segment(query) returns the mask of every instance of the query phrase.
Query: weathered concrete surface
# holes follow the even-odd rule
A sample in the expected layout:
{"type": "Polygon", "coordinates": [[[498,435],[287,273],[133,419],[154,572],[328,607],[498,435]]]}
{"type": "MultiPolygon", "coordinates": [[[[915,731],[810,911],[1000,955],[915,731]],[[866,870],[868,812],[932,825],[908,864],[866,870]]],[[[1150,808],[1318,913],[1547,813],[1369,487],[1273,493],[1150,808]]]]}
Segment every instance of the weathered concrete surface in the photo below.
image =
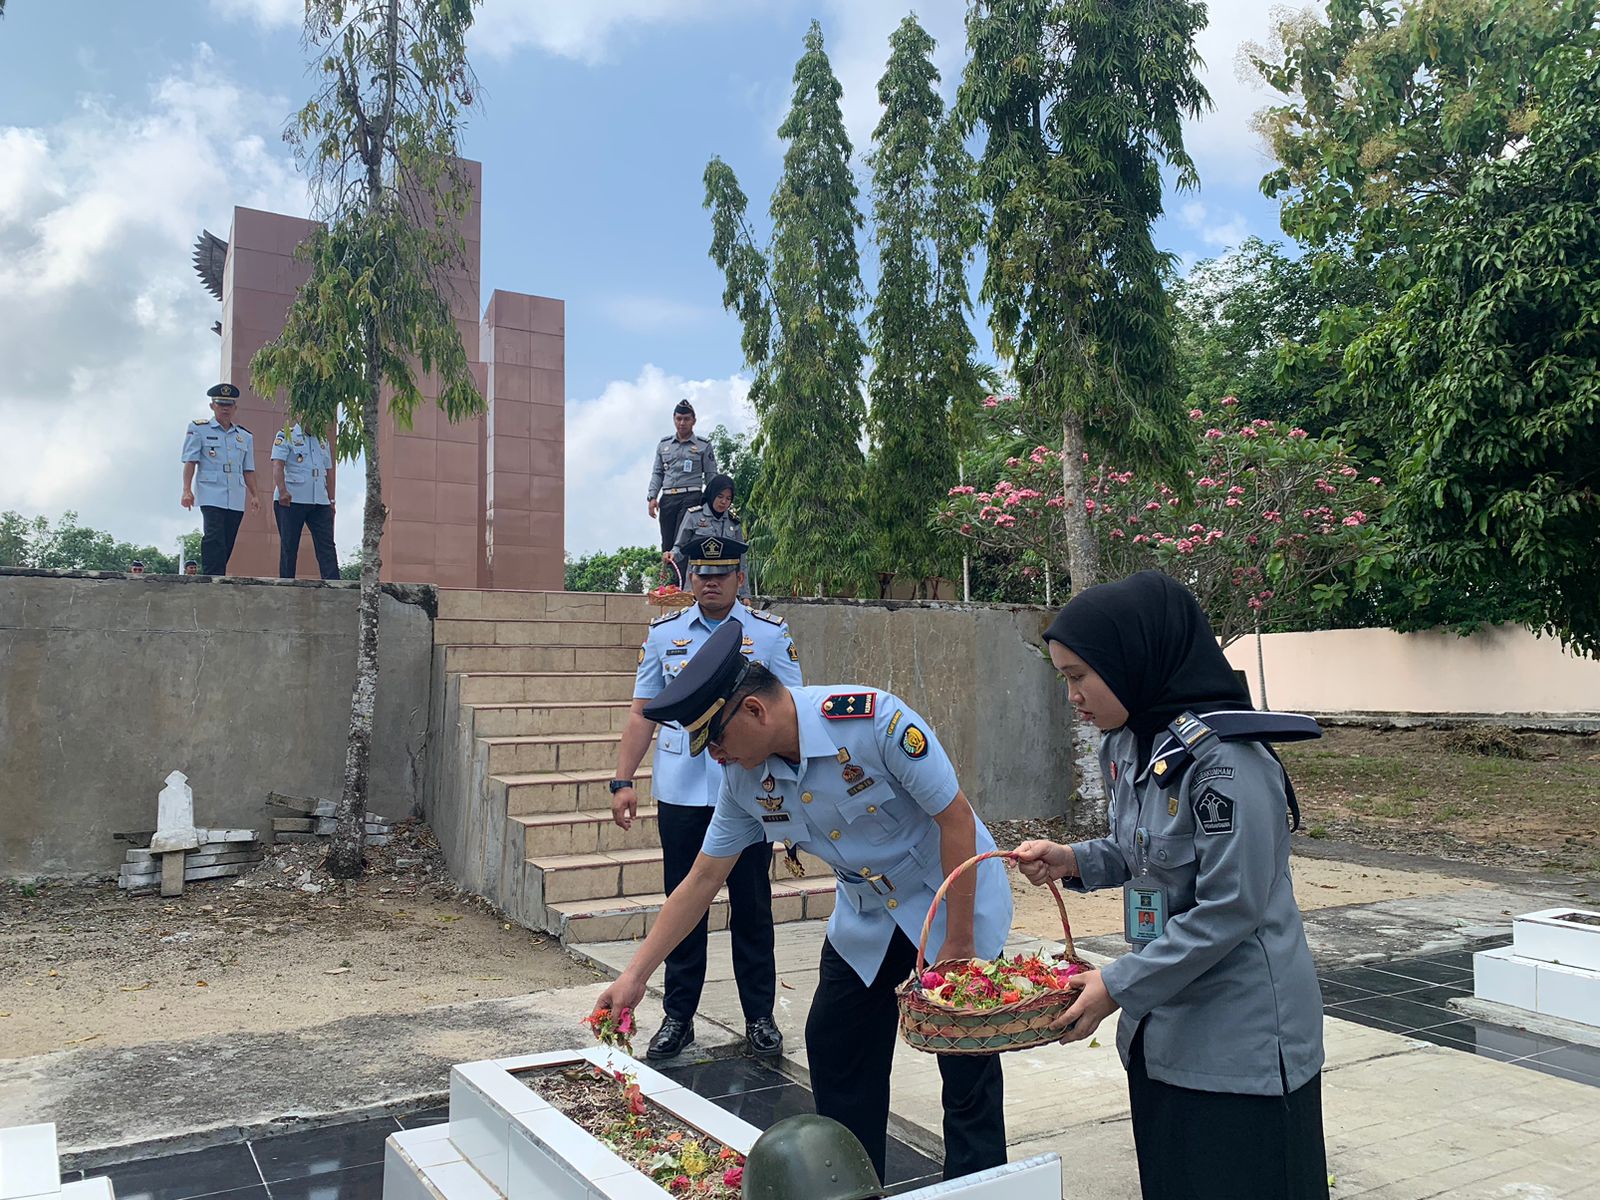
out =
{"type": "Polygon", "coordinates": [[[857,683],[890,690],[908,702],[933,725],[955,765],[964,790],[982,815],[994,820],[1064,815],[1072,792],[1071,713],[1065,690],[1041,647],[1041,634],[1054,612],[1046,608],[935,603],[783,600],[769,606],[787,620],[801,654],[806,683],[857,683]]]}
{"type": "MultiPolygon", "coordinates": [[[[265,803],[268,791],[332,797],[340,792],[355,662],[356,585],[0,571],[0,877],[113,873],[127,849],[112,833],[154,829],[157,794],[171,769],[184,771],[195,793],[195,820],[208,827],[270,829],[265,803]]],[[[381,600],[380,674],[370,791],[372,810],[385,815],[407,816],[420,802],[425,767],[434,602],[432,588],[413,587],[388,591],[381,600]]]]}
{"type": "MultiPolygon", "coordinates": [[[[129,1146],[154,1154],[237,1140],[243,1131],[252,1137],[276,1123],[313,1121],[419,1108],[444,1101],[451,1064],[593,1044],[580,1022],[604,984],[597,983],[509,998],[432,1007],[416,1012],[356,1016],[294,1031],[154,1042],[134,1047],[78,1050],[0,1062],[0,1126],[57,1121],[64,1168],[86,1168],[127,1158],[129,1146]]],[[[731,1047],[738,1039],[705,1022],[696,1042],[706,1052],[731,1047]]]]}

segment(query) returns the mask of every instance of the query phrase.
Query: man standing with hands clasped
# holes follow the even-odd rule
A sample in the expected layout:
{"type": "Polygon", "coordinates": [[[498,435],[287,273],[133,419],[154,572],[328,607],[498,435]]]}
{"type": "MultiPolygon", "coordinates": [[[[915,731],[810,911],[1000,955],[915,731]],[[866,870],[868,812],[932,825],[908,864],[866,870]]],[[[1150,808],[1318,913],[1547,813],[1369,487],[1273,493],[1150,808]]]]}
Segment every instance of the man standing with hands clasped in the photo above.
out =
{"type": "MultiPolygon", "coordinates": [[[[698,603],[655,619],[640,650],[633,708],[619,748],[616,778],[610,783],[615,823],[628,830],[637,816],[638,802],[632,779],[656,731],[644,709],[680,675],[720,627],[733,626],[736,657],[763,664],[786,683],[801,684],[799,656],[782,618],[749,609],[735,598],[744,577],[738,566],[746,546],[732,538],[704,537],[690,542],[687,553],[690,587],[698,603]]],[[[732,958],[751,1054],[765,1059],[781,1055],[783,1038],[773,1019],[776,985],[771,899],[772,850],[766,841],[748,846],[730,862],[727,877],[732,958]]],[[[722,786],[723,770],[707,756],[691,753],[683,729],[661,728],[653,762],[652,789],[663,856],[664,892],[674,894],[694,866],[722,786]]],[[[675,1058],[694,1042],[693,1021],[702,993],[706,971],[708,920],[702,911],[697,923],[666,957],[664,1019],[646,1054],[653,1061],[675,1058]]]]}
{"type": "MultiPolygon", "coordinates": [[[[913,970],[922,923],[946,874],[995,843],[960,789],[953,767],[927,721],[891,693],[856,685],[791,687],[740,653],[740,629],[728,623],[717,630],[681,672],[642,711],[647,719],[681,724],[692,755],[708,748],[726,770],[714,815],[690,875],[669,897],[630,964],[596,1002],[613,1013],[639,1005],[652,971],[700,920],[745,849],[782,841],[815,855],[834,869],[837,889],[805,1037],[816,1112],[839,1121],[860,1139],[881,1178],[884,1173],[892,1062],[898,1017],[895,989],[913,970]]],[[[1002,1071],[997,1055],[942,1056],[937,1060],[943,1083],[945,1178],[956,1178],[1006,1161],[1002,1071]]],[[[995,957],[1003,948],[1012,916],[1011,892],[1001,861],[993,858],[956,879],[929,930],[928,959],[995,957]]]]}
{"type": "Polygon", "coordinates": [[[253,434],[232,419],[240,392],[234,384],[222,383],[208,389],[213,417],[195,419],[186,432],[181,457],[183,465],[183,489],[180,501],[183,508],[192,509],[198,498],[204,523],[201,551],[203,575],[224,575],[248,501],[251,513],[260,510],[254,482],[253,434]]]}
{"type": "Polygon", "coordinates": [[[647,505],[650,516],[659,518],[662,552],[671,551],[684,511],[699,502],[707,481],[718,474],[715,453],[709,441],[694,434],[695,411],[687,399],[682,399],[673,410],[674,435],[660,439],[656,450],[647,494],[647,505]]]}
{"type": "Polygon", "coordinates": [[[271,454],[274,474],[274,508],[280,539],[280,578],[295,579],[302,529],[310,529],[321,579],[340,579],[334,536],[335,463],[327,440],[314,434],[306,434],[298,423],[278,431],[271,454]]]}

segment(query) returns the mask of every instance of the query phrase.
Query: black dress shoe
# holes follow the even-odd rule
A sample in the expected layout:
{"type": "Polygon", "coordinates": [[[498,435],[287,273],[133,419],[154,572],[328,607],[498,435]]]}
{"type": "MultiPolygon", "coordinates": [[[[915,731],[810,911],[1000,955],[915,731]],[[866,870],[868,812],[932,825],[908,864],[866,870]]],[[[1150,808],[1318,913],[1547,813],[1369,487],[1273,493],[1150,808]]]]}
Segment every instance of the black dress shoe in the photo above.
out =
{"type": "Polygon", "coordinates": [[[776,1058],[781,1055],[783,1047],[783,1035],[770,1016],[747,1021],[747,1042],[751,1055],[760,1058],[776,1058]]]}
{"type": "Polygon", "coordinates": [[[647,1060],[655,1061],[675,1058],[695,1042],[692,1022],[667,1016],[647,1048],[647,1060]]]}

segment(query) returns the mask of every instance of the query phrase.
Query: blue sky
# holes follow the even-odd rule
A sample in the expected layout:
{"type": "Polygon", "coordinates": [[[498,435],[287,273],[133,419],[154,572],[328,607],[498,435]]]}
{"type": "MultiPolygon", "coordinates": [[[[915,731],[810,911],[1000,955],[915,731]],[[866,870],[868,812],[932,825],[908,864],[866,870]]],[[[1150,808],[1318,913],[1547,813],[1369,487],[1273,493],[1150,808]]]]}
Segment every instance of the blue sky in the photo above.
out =
{"type": "MultiPolygon", "coordinates": [[[[186,418],[204,413],[204,391],[218,375],[217,309],[189,270],[189,246],[203,226],[225,236],[235,203],[306,214],[305,191],[279,133],[310,87],[299,37],[300,0],[12,0],[0,27],[0,442],[0,508],[54,516],[68,508],[120,537],[168,544],[195,520],[177,507],[177,447],[186,418]]],[[[484,92],[463,149],[484,162],[484,297],[494,287],[561,297],[567,302],[568,546],[574,553],[652,540],[642,501],[650,445],[670,429],[669,408],[679,395],[694,396],[703,427],[748,424],[736,323],[720,309],[721,279],[709,259],[701,174],[708,157],[720,153],[737,171],[761,228],[783,150],[776,136],[807,23],[819,18],[839,77],[867,209],[862,155],[877,119],[876,84],[905,3],[854,0],[486,0],[471,47],[484,92]]],[[[1187,131],[1202,174],[1202,191],[1170,196],[1158,240],[1186,262],[1220,253],[1250,233],[1277,237],[1276,209],[1256,188],[1268,164],[1248,121],[1269,96],[1241,79],[1234,64],[1241,41],[1267,38],[1266,0],[1218,4],[1200,46],[1217,109],[1187,131]]],[[[935,38],[948,100],[964,63],[962,0],[937,0],[914,9],[935,38]]],[[[338,532],[344,549],[359,541],[352,505],[338,532]]]]}

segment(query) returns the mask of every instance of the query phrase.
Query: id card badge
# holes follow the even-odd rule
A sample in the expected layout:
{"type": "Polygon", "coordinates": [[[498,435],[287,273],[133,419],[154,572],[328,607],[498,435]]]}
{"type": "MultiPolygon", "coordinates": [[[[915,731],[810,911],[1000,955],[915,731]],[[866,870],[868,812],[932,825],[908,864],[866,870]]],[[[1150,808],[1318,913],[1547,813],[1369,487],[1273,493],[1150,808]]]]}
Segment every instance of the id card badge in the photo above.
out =
{"type": "Polygon", "coordinates": [[[687,458],[682,461],[682,469],[683,473],[691,473],[694,468],[694,460],[687,458]]]}
{"type": "Polygon", "coordinates": [[[1125,885],[1125,940],[1131,943],[1147,943],[1159,938],[1164,931],[1167,912],[1167,900],[1164,888],[1130,884],[1125,885]]]}

